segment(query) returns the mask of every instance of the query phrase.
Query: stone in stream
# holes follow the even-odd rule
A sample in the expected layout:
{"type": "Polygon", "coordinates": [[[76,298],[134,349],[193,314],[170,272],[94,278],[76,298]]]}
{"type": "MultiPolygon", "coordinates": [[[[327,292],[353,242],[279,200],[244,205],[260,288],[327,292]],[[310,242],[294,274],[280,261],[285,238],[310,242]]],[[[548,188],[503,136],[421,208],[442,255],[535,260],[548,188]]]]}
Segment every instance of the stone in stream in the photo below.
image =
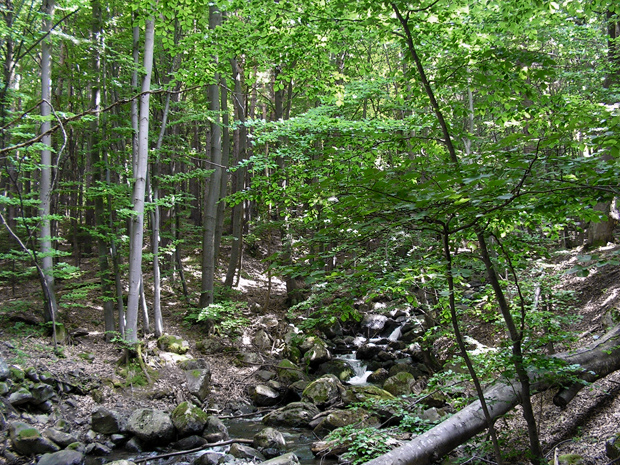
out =
{"type": "Polygon", "coordinates": [[[295,364],[287,359],[282,359],[276,368],[276,371],[279,379],[285,384],[289,385],[299,381],[305,380],[306,376],[300,368],[300,367],[295,364]]]}
{"type": "Polygon", "coordinates": [[[311,403],[303,402],[293,402],[293,403],[269,413],[263,419],[263,423],[273,426],[306,427],[315,416],[319,414],[319,409],[311,403]]]}
{"type": "Polygon", "coordinates": [[[308,384],[302,395],[302,402],[309,402],[321,409],[325,409],[342,401],[342,398],[346,390],[344,386],[336,376],[332,375],[326,375],[308,384]]]}
{"type": "Polygon", "coordinates": [[[48,428],[43,431],[43,435],[61,447],[65,448],[71,444],[77,442],[78,440],[74,435],[60,431],[56,429],[52,428],[48,428]]]}
{"type": "Polygon", "coordinates": [[[211,374],[210,367],[206,360],[202,359],[191,359],[180,364],[181,369],[183,369],[186,377],[187,386],[190,393],[196,396],[200,401],[204,401],[209,394],[211,378],[211,374]]]}
{"type": "Polygon", "coordinates": [[[172,439],[176,430],[169,415],[162,411],[153,409],[137,409],[131,415],[127,424],[127,430],[133,434],[146,444],[162,446],[168,444],[172,439]]]}
{"type": "Polygon", "coordinates": [[[286,443],[282,433],[275,429],[270,427],[266,427],[254,436],[252,445],[266,457],[271,458],[281,455],[286,449],[286,443]]]}
{"type": "Polygon", "coordinates": [[[183,438],[178,441],[171,444],[171,448],[177,450],[189,450],[204,446],[209,442],[203,437],[194,435],[187,437],[183,438]]]}
{"type": "Polygon", "coordinates": [[[267,407],[275,405],[279,402],[281,398],[281,394],[275,389],[269,386],[263,384],[259,384],[253,388],[251,396],[254,404],[259,407],[267,407]]]}
{"type": "Polygon", "coordinates": [[[185,437],[202,433],[209,417],[208,414],[198,407],[188,402],[181,402],[174,410],[171,415],[171,419],[180,437],[185,437]]]}
{"type": "Polygon", "coordinates": [[[208,416],[207,422],[201,435],[210,443],[214,443],[224,441],[229,439],[228,429],[220,419],[215,416],[208,416]]]}
{"type": "Polygon", "coordinates": [[[299,465],[300,462],[297,456],[292,452],[271,459],[263,462],[261,465],[299,465]]]}
{"type": "Polygon", "coordinates": [[[381,422],[378,418],[365,410],[360,408],[353,410],[349,409],[345,410],[335,410],[322,418],[314,429],[313,431],[317,436],[322,437],[335,429],[350,425],[356,425],[359,429],[371,426],[379,426],[381,422]]]}
{"type": "Polygon", "coordinates": [[[383,389],[389,392],[395,396],[408,395],[412,393],[412,386],[415,382],[415,377],[409,372],[404,371],[397,374],[386,379],[383,385],[383,389]]]}
{"type": "Polygon", "coordinates": [[[257,450],[249,446],[237,443],[233,443],[230,448],[229,454],[238,459],[248,459],[251,461],[258,461],[262,462],[265,461],[265,456],[257,450]]]}
{"type": "Polygon", "coordinates": [[[66,449],[64,450],[52,453],[47,453],[41,456],[41,457],[37,463],[37,465],[81,465],[84,461],[84,455],[80,452],[73,450],[66,449]]]}

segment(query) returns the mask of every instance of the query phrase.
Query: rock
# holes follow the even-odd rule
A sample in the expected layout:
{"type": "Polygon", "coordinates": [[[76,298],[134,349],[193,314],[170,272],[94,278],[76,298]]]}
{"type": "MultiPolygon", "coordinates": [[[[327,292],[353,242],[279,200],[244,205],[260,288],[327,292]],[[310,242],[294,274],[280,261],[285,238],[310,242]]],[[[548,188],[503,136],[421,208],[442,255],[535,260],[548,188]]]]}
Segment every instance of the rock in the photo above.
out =
{"type": "Polygon", "coordinates": [[[63,448],[65,448],[71,444],[76,442],[79,440],[75,436],[58,430],[53,428],[48,428],[43,432],[43,436],[49,439],[55,443],[63,448]]]}
{"type": "Polygon", "coordinates": [[[99,456],[105,456],[111,454],[112,450],[106,445],[96,442],[89,444],[86,448],[86,452],[85,450],[86,455],[99,456]]]}
{"type": "Polygon", "coordinates": [[[109,435],[110,434],[121,433],[125,431],[126,418],[118,412],[114,410],[103,408],[105,407],[98,407],[92,412],[91,419],[91,428],[96,432],[109,435]]]}
{"type": "Polygon", "coordinates": [[[265,385],[256,385],[252,390],[251,396],[254,404],[259,407],[266,407],[276,405],[279,401],[281,397],[280,393],[275,389],[269,386],[265,385]]]}
{"type": "Polygon", "coordinates": [[[259,353],[251,352],[242,352],[238,354],[238,359],[243,363],[247,365],[258,365],[262,364],[263,360],[261,355],[259,353]]]}
{"type": "Polygon", "coordinates": [[[224,424],[218,417],[214,416],[209,416],[206,424],[202,433],[202,436],[210,443],[214,443],[224,441],[229,439],[228,430],[224,424]]]}
{"type": "Polygon", "coordinates": [[[437,409],[438,408],[433,407],[425,410],[424,411],[420,417],[423,420],[430,422],[438,422],[440,421],[442,417],[437,409]]]}
{"type": "Polygon", "coordinates": [[[616,459],[620,458],[620,434],[616,434],[607,440],[605,444],[606,452],[607,457],[612,460],[616,460],[616,459]]]}
{"type": "Polygon", "coordinates": [[[276,373],[272,371],[268,370],[258,370],[254,375],[261,380],[265,382],[271,380],[276,377],[276,373]]]}
{"type": "Polygon", "coordinates": [[[132,413],[128,420],[127,426],[127,430],[139,438],[143,442],[149,445],[156,444],[160,446],[168,444],[174,436],[175,430],[169,415],[162,411],[153,409],[138,409],[132,413]]]}
{"type": "Polygon", "coordinates": [[[176,336],[170,335],[162,335],[157,341],[157,346],[163,351],[175,353],[180,355],[184,355],[189,349],[189,343],[181,338],[176,336]]]}
{"type": "Polygon", "coordinates": [[[25,378],[37,384],[40,380],[36,370],[34,367],[28,367],[24,372],[25,378]]]}
{"type": "Polygon", "coordinates": [[[196,459],[193,463],[193,465],[217,465],[223,457],[221,454],[214,452],[207,452],[196,459]]]}
{"type": "Polygon", "coordinates": [[[304,354],[302,358],[302,363],[306,366],[313,368],[321,364],[329,361],[332,357],[330,352],[327,347],[326,343],[322,339],[315,337],[309,337],[304,341],[304,345],[300,346],[304,354]],[[303,346],[304,348],[309,340],[310,346],[305,352],[303,346]]]}
{"type": "Polygon", "coordinates": [[[58,446],[48,439],[43,437],[37,429],[23,422],[14,422],[9,425],[9,434],[15,450],[22,455],[41,454],[52,452],[56,452],[60,449],[58,446]]]}
{"type": "Polygon", "coordinates": [[[377,417],[372,415],[367,411],[363,409],[347,409],[345,410],[336,410],[323,417],[314,429],[314,433],[321,437],[338,428],[354,424],[360,428],[379,425],[380,421],[377,417]]]}
{"type": "Polygon", "coordinates": [[[388,320],[388,316],[376,314],[366,313],[364,316],[360,324],[361,327],[366,328],[375,334],[383,330],[388,320]]]}
{"type": "Polygon", "coordinates": [[[396,396],[403,395],[409,395],[412,391],[411,387],[415,380],[414,376],[408,372],[400,372],[395,375],[390,377],[384,382],[383,389],[387,391],[396,396]]]}
{"type": "Polygon", "coordinates": [[[289,385],[299,381],[305,380],[306,377],[302,370],[294,363],[287,359],[283,359],[276,368],[276,371],[279,379],[285,384],[289,385]]]}
{"type": "Polygon", "coordinates": [[[73,450],[64,450],[52,453],[47,453],[41,456],[41,457],[37,463],[37,465],[81,465],[84,461],[84,455],[80,452],[73,450]]]}
{"type": "Polygon", "coordinates": [[[8,365],[4,359],[0,358],[0,381],[4,381],[8,379],[10,375],[10,371],[8,365]]]}
{"type": "Polygon", "coordinates": [[[557,457],[557,465],[583,465],[586,463],[584,459],[581,455],[577,454],[564,454],[557,457]]]}
{"type": "Polygon", "coordinates": [[[189,392],[197,397],[200,401],[204,401],[209,394],[211,378],[211,372],[208,363],[203,359],[198,359],[194,360],[189,360],[181,365],[185,373],[187,385],[189,392]]]}
{"type": "Polygon", "coordinates": [[[254,336],[252,342],[259,350],[263,351],[270,350],[273,344],[272,338],[269,335],[264,329],[259,329],[254,336]]]}
{"type": "Polygon", "coordinates": [[[8,401],[11,405],[16,406],[25,404],[30,403],[34,400],[34,396],[32,394],[27,388],[22,386],[16,391],[10,394],[8,401]]]}
{"type": "Polygon", "coordinates": [[[125,443],[128,439],[126,435],[125,434],[121,434],[115,433],[117,434],[112,434],[110,435],[110,439],[113,444],[117,446],[119,446],[125,443]]]}
{"type": "Polygon", "coordinates": [[[81,453],[84,454],[86,449],[86,444],[83,443],[78,441],[70,444],[65,448],[68,450],[73,450],[81,453]]]}
{"type": "Polygon", "coordinates": [[[138,437],[132,437],[125,445],[125,450],[135,453],[142,453],[144,448],[144,446],[138,437]]]}
{"type": "Polygon", "coordinates": [[[106,465],[136,465],[135,462],[128,460],[115,460],[117,461],[106,462],[106,465]]]}
{"type": "Polygon", "coordinates": [[[356,359],[361,360],[371,360],[377,357],[378,354],[382,351],[381,347],[375,345],[370,343],[371,344],[364,344],[359,347],[356,352],[356,359]]]}
{"type": "Polygon", "coordinates": [[[3,396],[9,393],[10,389],[9,383],[7,382],[2,381],[1,383],[0,381],[0,396],[3,396]]]}
{"type": "Polygon", "coordinates": [[[181,439],[171,444],[171,448],[177,450],[188,450],[193,449],[204,446],[209,443],[204,437],[193,435],[181,439]]]}
{"type": "Polygon", "coordinates": [[[326,362],[320,365],[318,373],[323,374],[332,374],[338,378],[341,382],[345,382],[355,375],[353,368],[346,361],[337,359],[326,362]]]}
{"type": "Polygon", "coordinates": [[[293,402],[293,403],[269,413],[263,419],[263,423],[273,426],[307,427],[312,418],[320,413],[317,407],[310,403],[302,402],[293,402]]]}
{"type": "Polygon", "coordinates": [[[263,462],[261,465],[299,465],[300,462],[297,456],[292,452],[290,452],[263,462]]]}
{"type": "Polygon", "coordinates": [[[171,415],[171,419],[180,437],[184,437],[197,434],[201,434],[208,420],[208,415],[200,408],[188,402],[183,402],[174,409],[171,415]]]}
{"type": "Polygon", "coordinates": [[[333,375],[326,375],[308,384],[302,395],[302,402],[309,402],[315,405],[320,409],[324,409],[334,405],[342,401],[342,397],[346,390],[342,383],[333,375]]]}
{"type": "Polygon", "coordinates": [[[266,457],[269,458],[275,457],[281,455],[286,449],[286,443],[282,434],[276,429],[269,427],[262,430],[254,436],[252,445],[266,457]]]}
{"type": "Polygon", "coordinates": [[[389,372],[384,368],[379,368],[372,373],[368,376],[367,381],[371,383],[376,384],[382,385],[384,382],[389,376],[389,372]]]}
{"type": "Polygon", "coordinates": [[[257,461],[261,462],[265,461],[265,457],[257,450],[251,447],[241,444],[237,443],[233,443],[230,448],[229,454],[238,459],[246,459],[252,461],[257,461]]]}
{"type": "Polygon", "coordinates": [[[33,399],[32,403],[36,405],[42,404],[51,399],[56,395],[53,389],[50,385],[43,383],[38,383],[33,386],[30,390],[31,394],[32,392],[33,399]]]}
{"type": "Polygon", "coordinates": [[[385,390],[373,385],[368,385],[364,386],[352,386],[348,387],[344,396],[343,399],[346,405],[357,403],[386,400],[393,400],[394,396],[385,390]]]}

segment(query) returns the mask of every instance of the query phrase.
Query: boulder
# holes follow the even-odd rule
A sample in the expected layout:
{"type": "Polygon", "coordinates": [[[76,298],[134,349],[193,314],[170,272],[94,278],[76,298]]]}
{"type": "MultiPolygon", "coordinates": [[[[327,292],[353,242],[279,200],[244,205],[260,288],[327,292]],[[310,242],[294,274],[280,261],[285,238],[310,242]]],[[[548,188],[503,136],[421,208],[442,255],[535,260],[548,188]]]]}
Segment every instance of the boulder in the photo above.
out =
{"type": "Polygon", "coordinates": [[[385,400],[392,400],[395,398],[392,394],[385,390],[373,385],[366,385],[364,386],[352,386],[348,387],[343,398],[345,405],[356,403],[361,403],[385,400]]]}
{"type": "Polygon", "coordinates": [[[259,350],[264,351],[270,350],[272,348],[273,342],[272,338],[269,335],[264,329],[259,329],[254,336],[252,342],[259,350]]]}
{"type": "Polygon", "coordinates": [[[177,450],[188,450],[193,449],[204,446],[209,442],[203,437],[194,435],[187,437],[183,438],[171,444],[171,448],[177,450]]]}
{"type": "Polygon", "coordinates": [[[12,406],[17,406],[25,404],[34,402],[34,397],[32,393],[26,387],[22,386],[17,390],[9,395],[8,401],[12,406]]]}
{"type": "Polygon", "coordinates": [[[266,407],[275,405],[280,401],[281,396],[279,391],[269,386],[260,384],[260,385],[255,386],[252,390],[251,396],[254,404],[259,407],[266,407]]]}
{"type": "Polygon", "coordinates": [[[322,339],[315,337],[308,337],[300,347],[303,353],[302,362],[305,366],[307,366],[314,368],[321,364],[329,361],[332,357],[330,352],[327,347],[327,345],[322,339]],[[309,347],[306,350],[305,347],[309,347]]]}
{"type": "Polygon", "coordinates": [[[86,445],[85,454],[91,456],[105,456],[111,454],[112,451],[111,448],[103,444],[96,442],[86,445]]]}
{"type": "Polygon", "coordinates": [[[345,382],[355,375],[354,371],[350,364],[343,360],[335,359],[322,364],[320,364],[318,373],[323,374],[332,374],[336,376],[340,381],[345,382]]]}
{"type": "Polygon", "coordinates": [[[263,462],[261,465],[299,465],[300,462],[297,456],[292,452],[290,452],[263,462]]]}
{"type": "Polygon", "coordinates": [[[157,342],[158,348],[164,351],[175,353],[181,355],[185,354],[189,349],[189,343],[181,338],[176,336],[170,335],[163,335],[158,338],[157,342]]]}
{"type": "Polygon", "coordinates": [[[43,436],[47,438],[58,445],[64,448],[68,447],[69,445],[78,441],[77,437],[71,434],[63,432],[53,428],[48,428],[43,431],[43,436]]]}
{"type": "Polygon", "coordinates": [[[327,408],[341,402],[346,389],[339,379],[333,375],[326,375],[310,383],[302,393],[302,402],[309,402],[321,409],[327,408]]]}
{"type": "Polygon", "coordinates": [[[367,343],[369,344],[364,344],[359,347],[356,352],[356,359],[361,360],[371,360],[377,357],[382,350],[380,346],[377,346],[371,343],[367,343]]]}
{"type": "Polygon", "coordinates": [[[221,420],[217,417],[212,415],[208,417],[207,422],[203,430],[202,435],[209,443],[214,443],[224,441],[229,439],[228,429],[221,420]]]}
{"type": "Polygon", "coordinates": [[[390,377],[385,381],[383,385],[383,389],[389,392],[395,396],[404,395],[408,395],[412,393],[412,386],[415,382],[415,378],[411,373],[407,372],[400,372],[395,375],[390,377]]]}
{"type": "Polygon", "coordinates": [[[84,455],[80,452],[73,450],[66,449],[64,450],[52,453],[47,453],[41,456],[41,457],[37,463],[37,465],[82,465],[84,461],[84,455]]]}
{"type": "Polygon", "coordinates": [[[606,452],[607,457],[611,460],[614,461],[620,457],[620,434],[616,434],[608,439],[605,444],[606,452]]]}
{"type": "Polygon", "coordinates": [[[347,409],[345,410],[336,410],[323,417],[314,429],[314,433],[321,437],[338,428],[350,425],[356,425],[356,427],[363,428],[371,426],[376,426],[380,425],[380,421],[376,416],[372,415],[367,411],[363,409],[347,409]]]}
{"type": "Polygon", "coordinates": [[[107,409],[103,407],[98,407],[91,413],[91,428],[96,432],[109,435],[112,434],[121,433],[125,431],[126,418],[118,412],[114,410],[107,409]]]}
{"type": "Polygon", "coordinates": [[[50,385],[43,383],[36,383],[30,390],[33,397],[32,403],[35,405],[39,405],[53,398],[55,395],[54,389],[50,385]]]}
{"type": "Polygon", "coordinates": [[[0,358],[0,381],[4,381],[8,379],[10,375],[10,371],[8,365],[4,359],[0,358]]]}
{"type": "Polygon", "coordinates": [[[192,359],[181,364],[181,367],[184,371],[186,377],[186,381],[189,392],[197,397],[201,401],[205,400],[209,393],[211,378],[211,372],[209,364],[203,359],[192,359]]]}
{"type": "Polygon", "coordinates": [[[221,460],[223,456],[219,453],[213,452],[207,452],[194,460],[193,465],[217,465],[221,460]]]}
{"type": "Polygon", "coordinates": [[[378,314],[366,313],[362,319],[361,324],[360,322],[361,327],[366,328],[374,335],[383,330],[388,320],[388,316],[378,314]]]}
{"type": "Polygon", "coordinates": [[[229,454],[238,459],[242,459],[252,461],[257,461],[261,462],[265,461],[265,457],[257,450],[249,446],[237,443],[233,443],[230,448],[229,454]]]}
{"type": "Polygon", "coordinates": [[[272,426],[307,427],[312,418],[319,414],[319,409],[311,403],[303,402],[293,402],[293,403],[269,413],[263,419],[263,423],[272,426]]]}
{"type": "Polygon", "coordinates": [[[171,419],[180,437],[184,437],[199,434],[201,434],[208,420],[208,415],[200,408],[188,402],[183,402],[174,409],[171,415],[171,419]]]}
{"type": "Polygon", "coordinates": [[[368,376],[367,381],[371,383],[376,384],[382,385],[389,376],[389,372],[384,368],[380,368],[374,371],[368,376]]]}
{"type": "Polygon", "coordinates": [[[283,359],[276,368],[276,371],[279,379],[285,384],[289,385],[294,383],[298,381],[302,381],[306,379],[306,377],[302,370],[294,363],[287,359],[283,359]]]}
{"type": "Polygon", "coordinates": [[[266,427],[254,436],[252,445],[266,457],[269,458],[275,457],[281,455],[286,449],[286,443],[282,433],[275,429],[270,427],[266,427]]]}
{"type": "Polygon", "coordinates": [[[60,448],[50,440],[42,436],[40,432],[35,428],[23,422],[14,422],[9,425],[9,434],[15,450],[19,453],[23,455],[42,454],[50,452],[57,452],[60,448]]]}
{"type": "Polygon", "coordinates": [[[160,446],[169,443],[173,437],[175,432],[174,426],[169,415],[164,412],[159,410],[142,408],[137,410],[132,413],[128,420],[127,426],[127,430],[133,434],[144,443],[150,445],[156,444],[160,446]]]}

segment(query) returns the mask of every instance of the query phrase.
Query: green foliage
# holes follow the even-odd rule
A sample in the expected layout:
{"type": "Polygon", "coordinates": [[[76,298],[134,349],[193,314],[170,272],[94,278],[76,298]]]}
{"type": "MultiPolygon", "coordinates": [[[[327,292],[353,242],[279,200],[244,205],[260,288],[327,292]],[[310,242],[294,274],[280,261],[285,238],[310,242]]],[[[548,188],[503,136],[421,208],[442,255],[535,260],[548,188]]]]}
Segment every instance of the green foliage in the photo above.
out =
{"type": "Polygon", "coordinates": [[[333,430],[325,439],[328,442],[333,441],[335,446],[340,447],[344,446],[348,451],[342,456],[356,465],[366,462],[383,454],[388,452],[396,446],[396,443],[387,432],[371,427],[358,429],[354,425],[350,425],[333,430]]]}
{"type": "Polygon", "coordinates": [[[215,303],[197,311],[189,314],[185,317],[186,321],[193,323],[208,322],[212,323],[214,331],[223,337],[227,337],[234,339],[242,334],[244,328],[250,324],[250,320],[244,313],[244,304],[240,302],[224,301],[220,303],[215,303]]]}

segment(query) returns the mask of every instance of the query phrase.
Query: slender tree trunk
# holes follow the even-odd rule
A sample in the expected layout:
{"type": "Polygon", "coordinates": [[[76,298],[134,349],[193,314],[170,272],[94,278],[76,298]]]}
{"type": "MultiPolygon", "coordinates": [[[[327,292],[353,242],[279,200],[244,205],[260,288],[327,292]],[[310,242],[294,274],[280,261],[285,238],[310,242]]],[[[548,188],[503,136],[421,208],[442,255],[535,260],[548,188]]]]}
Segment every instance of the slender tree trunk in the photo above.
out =
{"type": "Polygon", "coordinates": [[[493,289],[504,320],[506,324],[512,345],[513,361],[519,382],[521,383],[521,402],[523,409],[523,416],[527,423],[532,457],[531,456],[532,463],[539,465],[546,465],[547,463],[541,448],[536,421],[531,402],[530,378],[526,368],[522,349],[523,329],[519,330],[516,326],[493,264],[489,255],[484,232],[478,230],[477,235],[481,256],[486,268],[489,281],[493,289]]]}
{"type": "MultiPolygon", "coordinates": [[[[247,130],[245,126],[245,101],[242,90],[243,71],[236,59],[232,59],[231,64],[235,85],[233,95],[233,103],[235,119],[238,123],[234,131],[234,139],[233,164],[239,164],[246,156],[246,150],[247,130]]],[[[232,287],[237,267],[242,251],[242,240],[243,203],[239,202],[232,208],[232,245],[229,263],[225,281],[225,286],[232,287]]],[[[245,168],[238,168],[233,172],[232,189],[233,193],[239,192],[243,189],[243,185],[245,178],[245,168]]]]}
{"type": "Polygon", "coordinates": [[[138,154],[134,176],[134,184],[132,198],[133,208],[129,258],[129,291],[127,309],[127,323],[125,334],[127,340],[135,344],[138,340],[137,333],[137,324],[142,278],[142,257],[145,195],[148,158],[149,110],[150,96],[149,92],[152,72],[154,43],[154,19],[147,19],[145,33],[144,66],[145,73],[142,82],[140,101],[140,107],[138,141],[138,154]]]}
{"type": "Polygon", "coordinates": [[[219,256],[221,243],[221,239],[223,231],[224,213],[226,204],[224,200],[227,194],[228,178],[227,167],[229,166],[230,150],[229,117],[228,110],[228,94],[225,80],[222,78],[221,87],[222,131],[222,142],[221,169],[221,174],[219,200],[217,204],[217,215],[215,236],[214,240],[215,256],[215,262],[217,263],[219,256]]]}
{"type": "MultiPolygon", "coordinates": [[[[57,313],[57,306],[54,289],[52,236],[50,215],[51,211],[52,179],[53,172],[51,146],[51,133],[42,138],[41,142],[48,148],[41,150],[40,208],[39,206],[41,220],[40,235],[40,246],[42,266],[47,287],[43,290],[46,303],[44,314],[46,322],[54,321],[57,313]]],[[[51,38],[49,34],[42,42],[41,73],[42,98],[41,115],[44,120],[41,126],[41,133],[49,131],[52,123],[48,119],[51,115],[51,57],[52,49],[51,38]]],[[[54,0],[44,0],[42,8],[45,16],[43,20],[43,32],[48,33],[51,29],[53,23],[54,5],[54,0]]]]}
{"type": "MultiPolygon", "coordinates": [[[[222,171],[221,167],[222,155],[222,131],[220,114],[219,73],[214,78],[215,83],[208,87],[209,109],[212,113],[214,120],[211,124],[211,168],[215,170],[208,181],[207,191],[205,197],[203,236],[202,282],[201,287],[200,304],[203,308],[213,303],[213,299],[215,272],[215,233],[217,217],[217,203],[219,199],[222,171]]],[[[209,29],[214,29],[221,24],[221,14],[217,6],[211,5],[209,11],[209,29]]]]}

